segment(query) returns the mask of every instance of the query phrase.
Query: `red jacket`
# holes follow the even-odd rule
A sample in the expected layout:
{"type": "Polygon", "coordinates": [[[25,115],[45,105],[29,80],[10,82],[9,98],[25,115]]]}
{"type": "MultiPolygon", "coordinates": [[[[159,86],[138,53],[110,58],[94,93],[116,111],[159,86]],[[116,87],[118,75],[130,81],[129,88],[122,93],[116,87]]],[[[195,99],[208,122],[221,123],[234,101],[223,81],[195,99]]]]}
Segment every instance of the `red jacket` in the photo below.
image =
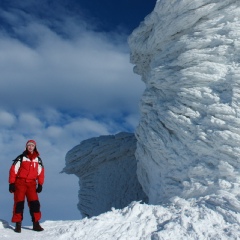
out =
{"type": "Polygon", "coordinates": [[[44,181],[44,169],[42,161],[40,157],[39,156],[38,152],[34,152],[33,156],[29,155],[28,155],[27,151],[24,151],[23,154],[19,155],[14,161],[10,169],[9,174],[9,183],[15,183],[16,178],[19,178],[26,179],[26,181],[31,180],[37,180],[39,184],[43,185],[44,181]]]}

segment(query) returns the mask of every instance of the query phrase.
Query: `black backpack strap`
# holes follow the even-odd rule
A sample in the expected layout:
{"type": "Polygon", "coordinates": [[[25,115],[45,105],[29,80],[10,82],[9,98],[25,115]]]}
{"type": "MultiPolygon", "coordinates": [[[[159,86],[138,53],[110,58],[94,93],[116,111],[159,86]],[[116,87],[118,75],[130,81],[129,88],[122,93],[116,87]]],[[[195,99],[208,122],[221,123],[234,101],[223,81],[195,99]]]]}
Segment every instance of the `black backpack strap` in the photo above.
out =
{"type": "Polygon", "coordinates": [[[38,159],[38,163],[43,167],[44,167],[43,164],[42,160],[39,156],[38,159]]]}
{"type": "Polygon", "coordinates": [[[17,163],[19,160],[21,164],[24,154],[23,156],[23,154],[20,154],[20,155],[16,157],[13,161],[13,165],[17,164],[17,163]]]}

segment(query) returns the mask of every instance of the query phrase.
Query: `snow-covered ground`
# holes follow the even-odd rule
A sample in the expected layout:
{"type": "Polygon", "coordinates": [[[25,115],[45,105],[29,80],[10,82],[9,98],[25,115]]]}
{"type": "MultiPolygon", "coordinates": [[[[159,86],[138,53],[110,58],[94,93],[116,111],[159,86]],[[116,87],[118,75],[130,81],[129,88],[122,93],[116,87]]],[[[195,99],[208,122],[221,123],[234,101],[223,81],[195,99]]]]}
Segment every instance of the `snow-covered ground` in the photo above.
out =
{"type": "Polygon", "coordinates": [[[240,239],[240,219],[239,215],[227,209],[217,208],[216,210],[210,203],[206,205],[207,199],[197,202],[193,199],[188,201],[178,198],[176,198],[167,206],[141,204],[140,202],[133,202],[127,207],[120,210],[114,209],[98,216],[87,219],[87,218],[77,221],[47,221],[41,224],[46,229],[42,232],[35,232],[31,230],[31,226],[24,226],[21,233],[15,233],[13,230],[13,225],[3,221],[0,225],[0,239],[7,239],[16,240],[20,239],[29,240],[102,240],[168,240],[176,239],[181,240],[195,239],[202,240],[212,239],[210,240],[229,239],[240,239]]]}

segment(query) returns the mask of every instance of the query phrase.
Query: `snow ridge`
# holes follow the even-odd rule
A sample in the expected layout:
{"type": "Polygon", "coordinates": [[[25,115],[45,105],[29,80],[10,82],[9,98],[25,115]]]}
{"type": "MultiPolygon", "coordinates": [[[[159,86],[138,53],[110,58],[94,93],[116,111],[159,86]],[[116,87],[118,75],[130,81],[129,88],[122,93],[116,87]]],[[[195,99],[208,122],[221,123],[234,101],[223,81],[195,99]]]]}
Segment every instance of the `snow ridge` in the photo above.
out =
{"type": "Polygon", "coordinates": [[[180,240],[204,240],[209,239],[213,240],[226,239],[240,239],[239,215],[231,211],[219,210],[208,208],[204,200],[198,202],[176,198],[172,203],[165,206],[142,204],[138,202],[133,202],[123,209],[116,209],[112,208],[112,210],[95,217],[82,219],[77,221],[47,221],[42,224],[45,230],[42,232],[37,232],[31,231],[31,227],[23,227],[21,236],[13,231],[10,226],[1,227],[1,222],[0,220],[1,240],[5,239],[18,240],[20,236],[21,239],[28,240],[38,239],[45,240],[98,240],[171,240],[175,239],[180,240]]]}
{"type": "MultiPolygon", "coordinates": [[[[106,240],[110,239],[123,240],[158,240],[167,239],[190,240],[194,239],[203,240],[210,239],[214,240],[225,239],[237,239],[240,237],[239,230],[239,218],[236,217],[236,214],[231,216],[237,218],[238,222],[233,218],[230,225],[225,219],[226,212],[222,213],[222,214],[206,207],[204,202],[190,202],[177,198],[172,205],[166,206],[161,206],[142,204],[138,202],[133,202],[123,209],[115,209],[92,218],[74,222],[64,222],[58,226],[53,239],[70,239],[72,240],[77,239],[89,239],[106,240]]],[[[56,226],[52,223],[52,229],[56,226]]]]}

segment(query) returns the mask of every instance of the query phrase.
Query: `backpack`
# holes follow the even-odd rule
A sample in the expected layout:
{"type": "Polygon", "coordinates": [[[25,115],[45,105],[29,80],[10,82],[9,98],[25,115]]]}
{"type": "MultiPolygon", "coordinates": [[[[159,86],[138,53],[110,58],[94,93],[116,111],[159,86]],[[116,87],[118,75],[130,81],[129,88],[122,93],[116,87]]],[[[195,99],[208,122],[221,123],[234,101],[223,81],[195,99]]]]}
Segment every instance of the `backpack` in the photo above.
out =
{"type": "MultiPolygon", "coordinates": [[[[17,164],[17,163],[19,160],[21,165],[23,158],[24,154],[21,154],[18,156],[13,160],[11,161],[13,161],[13,165],[17,164]]],[[[38,155],[38,162],[42,167],[43,165],[42,160],[38,155]]]]}
{"type": "Polygon", "coordinates": [[[12,159],[14,166],[19,160],[21,164],[22,162],[22,160],[24,155],[22,154],[21,154],[18,156],[13,160],[12,159]]]}

